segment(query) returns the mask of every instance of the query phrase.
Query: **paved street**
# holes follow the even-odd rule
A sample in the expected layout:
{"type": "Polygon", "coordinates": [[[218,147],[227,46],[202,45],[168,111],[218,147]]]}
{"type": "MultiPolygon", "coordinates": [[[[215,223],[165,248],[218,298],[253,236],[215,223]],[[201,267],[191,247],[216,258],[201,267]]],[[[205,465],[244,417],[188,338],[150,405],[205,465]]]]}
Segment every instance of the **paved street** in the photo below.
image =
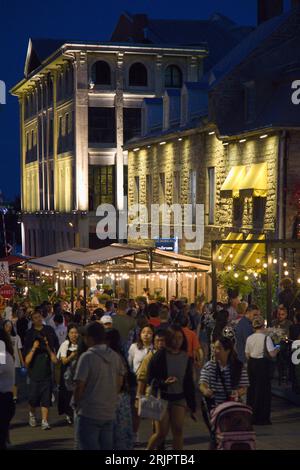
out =
{"type": "MultiPolygon", "coordinates": [[[[50,420],[53,429],[47,431],[41,431],[41,427],[33,428],[28,427],[28,417],[26,404],[22,403],[17,406],[17,411],[12,423],[11,430],[11,442],[14,449],[23,449],[40,450],[44,449],[53,450],[72,449],[73,445],[73,428],[65,424],[63,419],[57,415],[56,406],[51,409],[50,420]]],[[[272,417],[273,426],[256,427],[257,437],[257,448],[268,450],[274,449],[279,450],[294,450],[300,448],[300,407],[297,407],[279,398],[273,398],[272,417]]],[[[204,424],[198,411],[198,423],[194,423],[189,417],[186,421],[185,432],[185,449],[194,450],[203,450],[207,449],[208,443],[208,435],[204,424]]],[[[147,420],[142,423],[140,435],[142,440],[146,440],[149,436],[150,424],[147,420]]]]}

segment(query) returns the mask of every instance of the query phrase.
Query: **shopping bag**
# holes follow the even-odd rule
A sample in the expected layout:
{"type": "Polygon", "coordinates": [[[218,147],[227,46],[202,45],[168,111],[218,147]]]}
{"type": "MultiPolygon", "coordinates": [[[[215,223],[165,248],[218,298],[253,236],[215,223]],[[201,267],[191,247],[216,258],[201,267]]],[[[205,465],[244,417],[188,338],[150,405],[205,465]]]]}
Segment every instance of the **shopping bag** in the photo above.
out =
{"type": "Polygon", "coordinates": [[[151,419],[157,421],[161,421],[166,411],[168,406],[168,402],[160,397],[160,390],[158,393],[158,397],[152,396],[152,384],[151,384],[149,396],[143,396],[139,398],[138,411],[138,415],[142,418],[146,418],[151,419]]]}

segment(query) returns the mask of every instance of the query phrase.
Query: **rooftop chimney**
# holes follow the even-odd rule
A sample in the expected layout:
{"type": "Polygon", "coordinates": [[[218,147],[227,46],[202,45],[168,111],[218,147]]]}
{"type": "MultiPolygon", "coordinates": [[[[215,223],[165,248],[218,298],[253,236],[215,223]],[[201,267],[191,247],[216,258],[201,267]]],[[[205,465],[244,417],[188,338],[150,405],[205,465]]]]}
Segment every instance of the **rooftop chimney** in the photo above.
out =
{"type": "Polygon", "coordinates": [[[257,9],[257,19],[258,25],[276,16],[282,15],[283,11],[283,0],[258,0],[257,9]]]}

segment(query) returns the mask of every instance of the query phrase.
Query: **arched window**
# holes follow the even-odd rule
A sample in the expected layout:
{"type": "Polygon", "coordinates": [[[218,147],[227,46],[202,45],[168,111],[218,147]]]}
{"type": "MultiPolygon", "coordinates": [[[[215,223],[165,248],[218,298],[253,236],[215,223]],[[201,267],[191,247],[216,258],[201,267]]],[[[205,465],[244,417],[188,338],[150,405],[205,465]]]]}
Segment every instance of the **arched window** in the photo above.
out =
{"type": "Polygon", "coordinates": [[[182,84],[182,73],[179,67],[175,65],[170,65],[166,68],[165,73],[165,87],[168,88],[181,88],[182,84]]]}
{"type": "Polygon", "coordinates": [[[147,70],[145,66],[141,63],[135,63],[130,67],[129,74],[129,85],[132,86],[147,86],[148,84],[147,74],[147,70]]]}
{"type": "Polygon", "coordinates": [[[111,83],[111,72],[110,67],[108,63],[104,61],[97,61],[97,62],[93,64],[91,72],[91,78],[95,85],[110,85],[111,83]]]}

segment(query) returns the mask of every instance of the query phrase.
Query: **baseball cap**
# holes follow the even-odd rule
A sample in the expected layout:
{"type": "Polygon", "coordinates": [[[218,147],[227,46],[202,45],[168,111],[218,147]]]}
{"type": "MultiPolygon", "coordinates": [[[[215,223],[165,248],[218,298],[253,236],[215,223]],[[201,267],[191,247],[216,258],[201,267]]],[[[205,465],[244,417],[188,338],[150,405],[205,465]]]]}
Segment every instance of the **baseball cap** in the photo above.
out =
{"type": "Polygon", "coordinates": [[[101,323],[104,324],[112,323],[112,317],[109,315],[103,315],[100,320],[101,323]]]}

